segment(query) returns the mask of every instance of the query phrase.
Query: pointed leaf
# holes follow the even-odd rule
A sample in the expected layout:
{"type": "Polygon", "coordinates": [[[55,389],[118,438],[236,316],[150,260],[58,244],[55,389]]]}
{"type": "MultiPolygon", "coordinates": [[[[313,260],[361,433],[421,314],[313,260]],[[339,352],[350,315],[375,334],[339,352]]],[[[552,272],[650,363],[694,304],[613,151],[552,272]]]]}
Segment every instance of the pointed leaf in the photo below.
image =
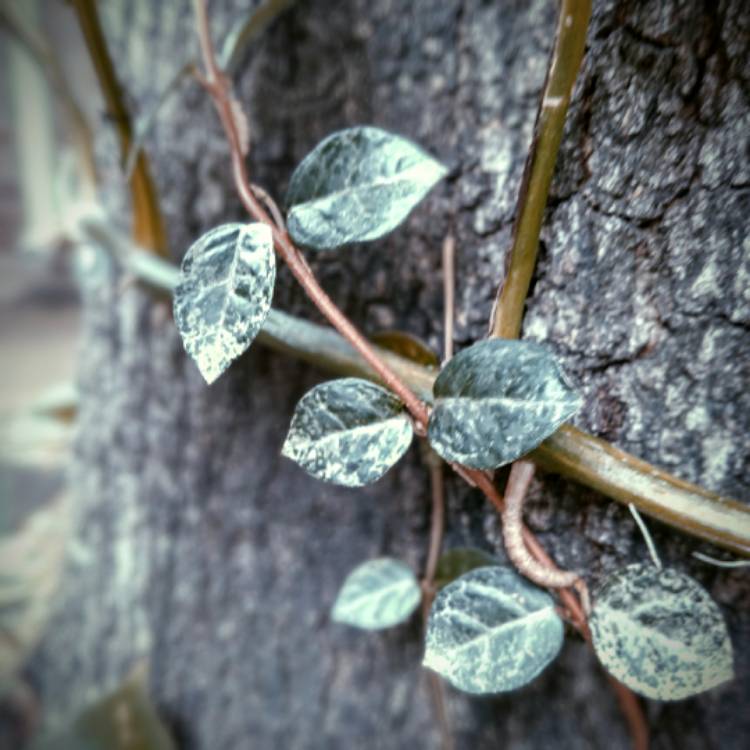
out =
{"type": "Polygon", "coordinates": [[[421,599],[421,589],[413,573],[406,565],[392,558],[380,558],[363,563],[352,571],[346,579],[338,595],[332,611],[332,619],[337,622],[368,630],[384,629],[406,621],[417,607],[421,599]]]}
{"type": "Polygon", "coordinates": [[[446,551],[439,559],[435,576],[435,584],[438,588],[442,588],[461,576],[479,567],[498,566],[500,561],[489,553],[477,548],[467,547],[458,547],[446,551]]]}
{"type": "Polygon", "coordinates": [[[497,566],[477,568],[455,580],[438,593],[429,616],[426,638],[426,650],[423,664],[439,673],[460,690],[476,694],[503,692],[518,688],[535,678],[557,655],[563,642],[563,624],[556,612],[552,598],[544,591],[532,585],[509,568],[497,566]]]}
{"type": "Polygon", "coordinates": [[[662,569],[643,564],[633,564],[609,579],[597,596],[590,623],[594,647],[601,662],[610,673],[634,691],[649,698],[664,700],[677,700],[697,694],[733,678],[733,660],[731,644],[721,612],[716,604],[699,584],[688,576],[672,569],[662,569]]]}
{"type": "Polygon", "coordinates": [[[270,309],[275,277],[275,261],[270,227],[260,223],[245,224],[233,223],[219,226],[206,233],[189,248],[182,262],[181,275],[174,294],[174,316],[186,350],[196,362],[206,381],[210,384],[223,373],[231,362],[246,350],[260,329],[270,309]]]}
{"type": "Polygon", "coordinates": [[[291,179],[286,202],[289,212],[287,221],[290,234],[299,244],[319,250],[336,248],[347,243],[374,240],[390,232],[403,221],[412,209],[448,171],[420,148],[403,138],[373,127],[355,127],[337,132],[322,141],[299,165],[291,179]]]}
{"type": "Polygon", "coordinates": [[[536,343],[494,339],[475,344],[454,357],[441,372],[434,384],[435,406],[428,425],[428,437],[433,448],[445,459],[476,468],[494,468],[510,462],[527,453],[538,445],[564,422],[577,412],[582,400],[572,387],[554,358],[545,347],[536,343]]]}
{"type": "Polygon", "coordinates": [[[316,478],[347,486],[360,486],[377,481],[408,449],[412,439],[412,427],[400,401],[385,389],[367,381],[355,378],[345,378],[324,383],[312,389],[298,403],[281,453],[293,460],[316,478]]]}

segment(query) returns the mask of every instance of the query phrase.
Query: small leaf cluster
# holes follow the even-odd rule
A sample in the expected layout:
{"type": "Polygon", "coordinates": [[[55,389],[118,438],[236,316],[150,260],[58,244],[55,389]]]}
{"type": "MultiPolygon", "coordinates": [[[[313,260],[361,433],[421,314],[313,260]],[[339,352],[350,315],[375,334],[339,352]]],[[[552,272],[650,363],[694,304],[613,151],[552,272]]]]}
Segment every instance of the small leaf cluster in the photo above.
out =
{"type": "MultiPolygon", "coordinates": [[[[345,244],[374,240],[395,229],[448,170],[408,140],[373,127],[355,127],[332,134],[322,142],[305,158],[292,175],[286,200],[288,231],[296,243],[313,250],[330,250],[345,244]]],[[[189,248],[182,261],[180,281],[174,294],[174,317],[185,347],[208,384],[214,382],[239,355],[247,349],[261,328],[271,306],[275,277],[275,261],[271,229],[263,223],[228,224],[217,227],[202,236],[189,248]]]]}
{"type": "MultiPolygon", "coordinates": [[[[514,690],[534,679],[560,652],[565,628],[551,596],[480,550],[450,550],[440,559],[434,583],[439,590],[428,617],[424,662],[458,689],[471,693],[493,693],[514,690]]],[[[442,459],[485,471],[513,462],[536,447],[581,408],[581,399],[550,352],[538,343],[494,339],[473,344],[449,361],[435,379],[427,433],[429,444],[442,459]]],[[[636,564],[610,578],[596,597],[590,623],[594,648],[605,669],[633,690],[648,697],[665,700],[680,699],[714,687],[732,677],[732,649],[719,608],[696,582],[678,571],[636,564]]],[[[331,134],[304,159],[292,176],[287,197],[287,229],[297,244],[319,252],[379,238],[396,228],[448,170],[414,144],[377,128],[357,127],[331,134]]],[[[174,317],[186,349],[209,384],[218,378],[257,336],[270,309],[275,277],[275,260],[271,227],[261,223],[233,224],[213,228],[191,246],[184,257],[174,302],[174,317]]],[[[375,482],[404,455],[413,440],[414,426],[401,401],[387,389],[360,378],[344,378],[317,385],[297,403],[282,453],[316,478],[353,488],[375,482]]],[[[332,609],[332,620],[370,631],[405,622],[419,606],[423,591],[413,572],[397,559],[381,558],[363,563],[347,576],[332,609]]]]}

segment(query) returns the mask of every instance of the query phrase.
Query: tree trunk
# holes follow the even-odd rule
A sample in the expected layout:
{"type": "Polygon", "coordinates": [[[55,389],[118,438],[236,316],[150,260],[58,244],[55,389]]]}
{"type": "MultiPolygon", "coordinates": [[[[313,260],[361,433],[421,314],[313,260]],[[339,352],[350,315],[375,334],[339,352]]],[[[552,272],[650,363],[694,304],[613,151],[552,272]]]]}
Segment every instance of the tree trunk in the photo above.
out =
{"type": "MultiPolygon", "coordinates": [[[[417,450],[373,487],[357,491],[319,483],[279,455],[295,402],[325,374],[256,346],[209,388],[182,349],[166,303],[123,281],[118,270],[101,262],[84,280],[85,330],[80,369],[81,406],[72,483],[77,500],[77,534],[57,612],[29,671],[50,717],[61,716],[117,684],[140,657],[149,658],[153,697],[185,748],[438,748],[439,732],[421,659],[420,622],[371,635],[332,623],[328,612],[346,572],[364,560],[391,554],[422,570],[429,531],[429,484],[417,450]]],[[[681,477],[738,498],[750,499],[747,438],[750,416],[750,266],[750,8],[745,1],[596,2],[581,74],[574,94],[544,227],[541,254],[524,324],[524,337],[549,342],[586,397],[576,424],[681,477]]],[[[450,175],[400,229],[383,241],[313,258],[323,285],[362,329],[404,328],[438,347],[442,334],[441,242],[450,228],[457,237],[456,342],[458,348],[484,336],[508,247],[517,193],[556,22],[553,0],[325,0],[297,3],[246,53],[236,86],[252,123],[252,177],[280,199],[294,165],[326,134],[354,123],[372,123],[410,137],[451,167],[450,175]]],[[[525,689],[499,697],[473,698],[445,688],[457,748],[626,748],[627,730],[602,669],[577,636],[570,635],[560,659],[525,689]]],[[[243,220],[216,116],[201,87],[191,84],[162,113],[148,144],[176,260],[200,232],[221,222],[243,220]]],[[[707,587],[726,615],[735,647],[737,680],[694,700],[645,706],[655,748],[741,748],[750,738],[748,698],[750,590],[746,573],[712,569],[691,558],[690,551],[709,548],[654,522],[649,524],[664,562],[692,574],[707,587]]],[[[551,475],[535,481],[526,519],[561,566],[582,571],[593,585],[615,569],[646,557],[646,548],[625,507],[551,475]]],[[[100,6],[121,80],[142,112],[196,47],[189,4],[128,2],[100,6]]],[[[478,545],[504,558],[498,517],[479,495],[449,477],[446,546],[478,545]]],[[[276,307],[319,319],[283,269],[273,303],[276,307]]],[[[102,126],[100,149],[114,209],[127,216],[117,189],[113,136],[102,126]]],[[[217,46],[246,3],[210,3],[217,46]]]]}

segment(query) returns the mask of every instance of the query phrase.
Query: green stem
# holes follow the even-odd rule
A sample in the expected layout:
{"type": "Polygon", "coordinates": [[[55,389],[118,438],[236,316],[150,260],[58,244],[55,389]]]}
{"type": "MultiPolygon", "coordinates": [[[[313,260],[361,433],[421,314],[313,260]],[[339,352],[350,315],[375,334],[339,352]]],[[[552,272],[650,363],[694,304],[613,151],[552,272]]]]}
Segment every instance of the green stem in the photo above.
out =
{"type": "MultiPolygon", "coordinates": [[[[99,18],[96,0],[71,0],[104,98],[109,116],[115,125],[120,143],[123,165],[132,147],[133,135],[130,114],[108,50],[99,18]]],[[[167,238],[158,202],[157,192],[151,176],[149,165],[146,155],[141,151],[138,155],[129,181],[133,213],[132,237],[136,244],[164,257],[168,257],[167,238]]]]}
{"type": "MultiPolygon", "coordinates": [[[[530,458],[541,468],[574,480],[626,505],[633,503],[639,511],[693,536],[708,541],[745,557],[750,557],[750,509],[739,501],[724,497],[677,478],[581,430],[565,425],[530,454],[530,458]]],[[[379,380],[374,370],[343,337],[331,329],[272,309],[258,338],[259,342],[275,350],[294,356],[333,373],[352,375],[379,380]]],[[[134,275],[158,290],[172,292],[180,274],[176,267],[141,251],[116,252],[134,275]]],[[[435,372],[379,347],[373,347],[379,357],[423,399],[430,401],[435,372]]]]}
{"type": "Polygon", "coordinates": [[[490,330],[490,337],[519,338],[525,302],[535,267],[541,227],[570,99],[582,59],[591,8],[591,0],[562,0],[555,41],[535,124],[534,133],[521,184],[508,267],[495,301],[490,330]]]}

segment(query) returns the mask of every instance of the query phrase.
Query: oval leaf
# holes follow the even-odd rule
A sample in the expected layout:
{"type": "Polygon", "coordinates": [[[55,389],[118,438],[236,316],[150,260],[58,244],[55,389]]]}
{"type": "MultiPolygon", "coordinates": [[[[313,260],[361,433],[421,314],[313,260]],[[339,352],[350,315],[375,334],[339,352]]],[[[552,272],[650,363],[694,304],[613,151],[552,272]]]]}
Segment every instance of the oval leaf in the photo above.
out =
{"type": "Polygon", "coordinates": [[[527,453],[539,444],[581,408],[581,399],[569,383],[555,359],[544,346],[535,343],[494,339],[475,344],[454,357],[441,372],[434,384],[435,406],[428,425],[429,440],[436,452],[445,459],[475,468],[491,469],[508,463],[527,453]]]}
{"type": "Polygon", "coordinates": [[[386,389],[364,380],[355,378],[345,378],[324,383],[312,389],[299,401],[292,419],[290,429],[282,450],[283,455],[293,460],[318,479],[348,486],[361,486],[376,481],[400,458],[410,445],[413,435],[411,422],[404,412],[402,403],[386,389]]]}
{"type": "Polygon", "coordinates": [[[376,630],[390,627],[407,620],[417,607],[421,599],[421,589],[413,573],[406,565],[392,558],[378,558],[364,563],[353,570],[346,579],[338,595],[332,611],[332,620],[367,630],[376,630]]]}
{"type": "Polygon", "coordinates": [[[634,564],[617,573],[600,589],[590,620],[594,648],[601,662],[608,671],[632,690],[646,697],[661,700],[677,700],[697,694],[733,678],[732,648],[721,612],[716,604],[699,584],[688,576],[672,569],[660,569],[650,565],[634,564]]]}
{"type": "Polygon", "coordinates": [[[435,584],[438,588],[442,588],[461,576],[479,567],[496,566],[500,563],[498,559],[489,553],[477,548],[467,547],[458,547],[446,551],[439,559],[435,575],[435,584]]]}
{"type": "Polygon", "coordinates": [[[503,692],[518,688],[532,680],[557,656],[563,641],[563,624],[556,612],[552,598],[507,567],[480,567],[460,577],[438,593],[429,616],[426,638],[426,650],[423,664],[439,673],[460,690],[477,694],[503,692]]]}
{"type": "Polygon", "coordinates": [[[212,383],[224,372],[231,362],[246,350],[259,331],[270,309],[275,277],[275,260],[270,227],[260,223],[245,224],[233,223],[219,226],[206,233],[189,248],[182,262],[180,279],[174,292],[174,317],[186,350],[195,361],[207,383],[212,383]]]}
{"type": "Polygon", "coordinates": [[[362,126],[336,132],[322,141],[298,166],[291,179],[286,202],[288,209],[288,229],[294,240],[302,245],[319,250],[336,248],[347,243],[374,240],[390,232],[403,221],[412,209],[447,172],[446,168],[408,140],[373,127],[362,126]]]}

